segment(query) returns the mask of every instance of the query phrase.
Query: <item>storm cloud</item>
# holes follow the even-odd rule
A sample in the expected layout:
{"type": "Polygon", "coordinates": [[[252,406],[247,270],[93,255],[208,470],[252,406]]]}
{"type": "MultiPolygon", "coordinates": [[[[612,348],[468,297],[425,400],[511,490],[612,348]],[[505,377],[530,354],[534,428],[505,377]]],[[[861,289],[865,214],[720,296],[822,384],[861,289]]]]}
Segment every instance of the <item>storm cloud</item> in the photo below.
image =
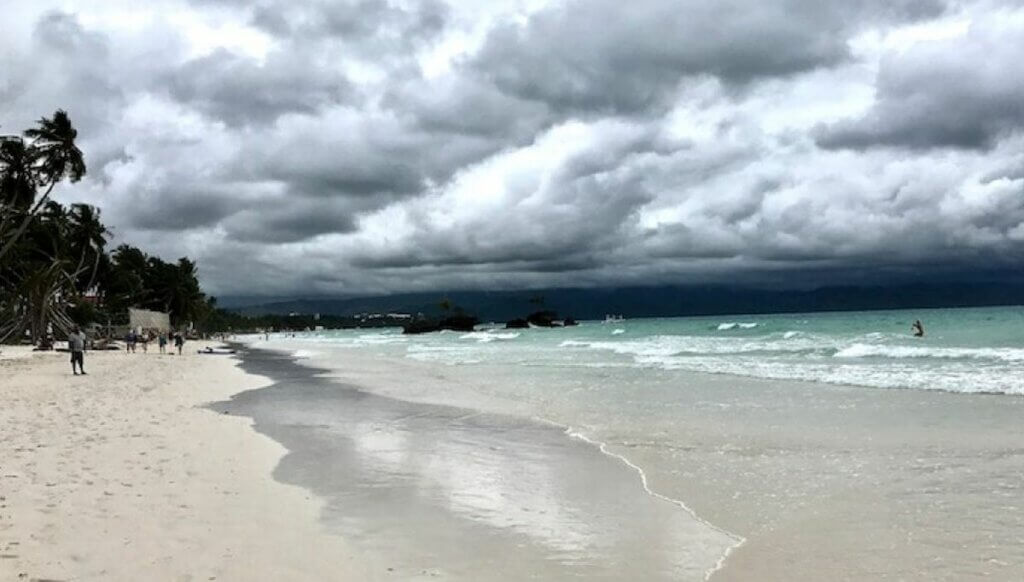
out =
{"type": "Polygon", "coordinates": [[[72,114],[90,168],[87,179],[56,192],[58,200],[97,203],[117,238],[172,259],[186,254],[198,260],[203,285],[214,294],[302,295],[444,289],[737,281],[754,283],[859,281],[909,274],[1010,270],[1024,266],[1024,70],[1024,6],[992,0],[814,0],[754,1],[584,0],[458,2],[397,0],[177,0],[84,2],[0,0],[8,29],[0,40],[0,131],[16,131],[60,107],[72,114]]]}

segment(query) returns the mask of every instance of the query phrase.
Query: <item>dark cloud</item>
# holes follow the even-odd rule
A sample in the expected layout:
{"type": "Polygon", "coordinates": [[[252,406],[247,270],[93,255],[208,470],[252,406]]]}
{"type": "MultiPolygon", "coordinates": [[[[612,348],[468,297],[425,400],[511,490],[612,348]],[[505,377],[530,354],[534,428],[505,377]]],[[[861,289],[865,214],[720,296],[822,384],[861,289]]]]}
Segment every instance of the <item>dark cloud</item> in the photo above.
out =
{"type": "Polygon", "coordinates": [[[641,0],[625,4],[616,0],[569,0],[533,15],[526,24],[506,24],[494,29],[474,63],[475,69],[509,93],[545,102],[558,109],[626,113],[659,112],[670,94],[688,76],[712,75],[730,84],[781,76],[837,64],[849,57],[848,35],[867,22],[894,19],[903,20],[935,16],[944,9],[943,2],[917,0],[898,2],[869,1],[825,2],[814,0],[790,0],[779,2],[752,2],[743,0],[667,2],[659,0],[641,0]]]}
{"type": "Polygon", "coordinates": [[[64,108],[74,115],[73,119],[83,132],[100,132],[108,116],[125,102],[124,91],[110,73],[111,51],[108,38],[103,34],[84,29],[75,15],[55,10],[43,13],[34,24],[31,37],[31,59],[24,55],[13,55],[0,75],[7,82],[0,82],[0,98],[5,104],[5,112],[23,124],[51,114],[58,108],[64,108]],[[68,103],[63,95],[76,96],[68,103]]]}
{"type": "Polygon", "coordinates": [[[252,24],[276,36],[288,39],[330,38],[340,40],[360,50],[389,51],[405,49],[433,38],[445,30],[449,12],[447,4],[438,0],[420,0],[404,6],[385,0],[317,0],[297,2],[289,0],[267,0],[256,4],[252,11],[252,24]]]}
{"type": "Polygon", "coordinates": [[[189,61],[167,76],[168,90],[173,98],[233,127],[251,123],[268,123],[287,113],[313,114],[325,107],[342,102],[353,91],[344,76],[328,67],[317,66],[311,56],[295,53],[272,52],[262,64],[252,58],[242,57],[221,49],[212,54],[189,61]]]}
{"type": "Polygon", "coordinates": [[[415,127],[424,132],[473,136],[495,140],[497,149],[532,139],[540,128],[547,126],[557,119],[544,104],[519,98],[502,92],[490,82],[468,76],[451,76],[429,82],[422,78],[413,78],[391,89],[384,97],[382,104],[401,116],[406,116],[415,127]]]}
{"type": "Polygon", "coordinates": [[[439,265],[480,265],[513,264],[521,268],[551,272],[560,264],[570,271],[591,266],[603,255],[607,260],[627,239],[638,209],[656,196],[647,182],[643,163],[632,163],[637,158],[671,152],[674,146],[650,131],[614,126],[601,131],[591,146],[567,157],[541,180],[511,178],[504,181],[503,205],[495,212],[483,212],[457,223],[457,228],[437,229],[429,213],[412,215],[418,224],[407,245],[380,251],[356,252],[351,257],[353,264],[363,267],[411,267],[418,264],[439,265]]]}
{"type": "Polygon", "coordinates": [[[174,232],[196,229],[213,226],[240,210],[241,201],[232,197],[229,193],[212,190],[205,190],[202,185],[179,184],[177,188],[170,188],[138,197],[138,203],[127,208],[128,220],[126,225],[139,229],[174,232]]]}
{"type": "Polygon", "coordinates": [[[272,244],[305,241],[324,233],[344,233],[353,231],[355,227],[353,208],[345,204],[328,204],[305,200],[298,200],[289,197],[248,207],[224,223],[230,238],[238,242],[272,244]]]}
{"type": "Polygon", "coordinates": [[[960,1],[951,16],[939,0],[668,1],[552,0],[545,5],[396,0],[162,0],[133,7],[131,15],[120,2],[80,3],[69,0],[39,0],[5,6],[10,26],[0,38],[0,125],[20,129],[59,107],[70,110],[90,165],[87,179],[55,192],[58,200],[98,203],[118,238],[171,258],[186,254],[199,260],[204,285],[213,292],[345,292],[717,281],[807,284],[817,277],[867,279],[896,273],[965,272],[981,264],[1010,269],[1024,257],[1024,133],[1019,68],[1024,11],[1015,3],[960,1]],[[952,21],[972,23],[966,35],[952,34],[952,21]]]}
{"type": "Polygon", "coordinates": [[[1020,75],[1020,55],[1024,53],[1024,26],[1009,24],[995,26],[985,23],[975,25],[965,38],[922,43],[884,59],[878,76],[876,103],[864,116],[819,128],[817,138],[821,147],[861,149],[878,146],[892,146],[920,149],[941,147],[989,149],[1000,139],[1024,129],[1024,76],[1020,75]]]}

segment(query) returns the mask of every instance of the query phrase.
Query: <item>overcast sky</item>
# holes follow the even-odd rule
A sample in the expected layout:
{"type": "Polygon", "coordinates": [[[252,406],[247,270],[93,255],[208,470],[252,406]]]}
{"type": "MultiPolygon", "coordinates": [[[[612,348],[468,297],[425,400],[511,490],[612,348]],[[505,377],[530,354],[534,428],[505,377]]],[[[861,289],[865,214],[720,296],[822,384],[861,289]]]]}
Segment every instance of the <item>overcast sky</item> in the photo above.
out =
{"type": "Polygon", "coordinates": [[[919,0],[420,0],[0,0],[0,132],[18,132],[41,116],[65,107],[78,127],[89,168],[87,180],[58,192],[58,200],[98,204],[116,237],[171,260],[185,254],[198,260],[204,288],[215,294],[286,295],[713,281],[820,283],[1019,269],[1024,254],[1024,2],[919,0]]]}

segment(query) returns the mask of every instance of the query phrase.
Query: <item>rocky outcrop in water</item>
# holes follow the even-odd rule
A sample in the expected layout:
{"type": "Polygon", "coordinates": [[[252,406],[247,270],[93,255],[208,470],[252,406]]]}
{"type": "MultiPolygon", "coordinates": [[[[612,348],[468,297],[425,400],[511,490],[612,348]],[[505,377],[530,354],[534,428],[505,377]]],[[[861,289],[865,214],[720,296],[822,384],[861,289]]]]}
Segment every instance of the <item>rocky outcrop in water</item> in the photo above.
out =
{"type": "Polygon", "coordinates": [[[543,327],[547,328],[573,326],[578,325],[577,321],[571,317],[561,320],[556,312],[548,310],[533,312],[524,319],[519,318],[511,320],[506,323],[506,329],[522,329],[530,327],[543,327]]]}
{"type": "Polygon", "coordinates": [[[479,322],[478,317],[467,315],[453,315],[438,320],[430,319],[420,319],[412,321],[403,327],[403,334],[418,334],[435,332],[446,330],[465,332],[471,332],[479,322]]]}

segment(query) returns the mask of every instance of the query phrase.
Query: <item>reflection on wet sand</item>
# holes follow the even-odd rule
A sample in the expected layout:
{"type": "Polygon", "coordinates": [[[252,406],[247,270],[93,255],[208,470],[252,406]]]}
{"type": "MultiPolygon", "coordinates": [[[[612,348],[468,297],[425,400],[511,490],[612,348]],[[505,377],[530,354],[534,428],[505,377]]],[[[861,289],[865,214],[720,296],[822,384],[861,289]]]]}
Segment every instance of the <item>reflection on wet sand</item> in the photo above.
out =
{"type": "Polygon", "coordinates": [[[646,494],[635,471],[557,428],[493,414],[471,414],[456,408],[409,403],[355,391],[316,376],[315,370],[297,367],[284,356],[256,352],[245,357],[247,370],[281,380],[274,387],[238,395],[230,405],[234,412],[254,416],[257,429],[283,443],[290,451],[275,472],[278,479],[305,487],[325,499],[324,523],[406,575],[442,575],[450,579],[519,580],[533,576],[548,579],[578,578],[612,580],[702,580],[736,539],[698,520],[678,506],[646,494]]]}

